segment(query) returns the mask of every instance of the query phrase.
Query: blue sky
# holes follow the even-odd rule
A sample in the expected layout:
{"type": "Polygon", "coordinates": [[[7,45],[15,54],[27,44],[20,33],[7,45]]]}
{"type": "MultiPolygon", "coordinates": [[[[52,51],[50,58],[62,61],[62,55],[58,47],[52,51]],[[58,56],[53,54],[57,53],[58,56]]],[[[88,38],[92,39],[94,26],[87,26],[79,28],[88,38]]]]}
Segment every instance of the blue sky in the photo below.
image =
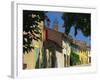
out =
{"type": "Polygon", "coordinates": [[[47,15],[51,22],[49,27],[52,28],[53,28],[53,24],[56,18],[58,22],[59,30],[60,32],[64,32],[65,28],[64,30],[64,27],[62,27],[63,25],[63,21],[61,17],[62,15],[62,13],[58,12],[48,12],[47,15]]]}
{"type": "MultiPolygon", "coordinates": [[[[61,12],[50,12],[46,13],[46,14],[50,20],[51,22],[50,21],[50,26],[48,27],[53,28],[53,24],[55,20],[56,19],[57,19],[59,28],[59,32],[64,32],[65,30],[63,26],[63,21],[61,17],[63,13],[61,12]]],[[[75,37],[74,34],[74,27],[71,27],[71,29],[69,35],[70,35],[74,38],[72,39],[84,41],[88,44],[90,44],[90,37],[85,37],[82,33],[82,32],[78,30],[78,33],[75,37]]],[[[47,24],[46,25],[47,27],[47,24]]]]}

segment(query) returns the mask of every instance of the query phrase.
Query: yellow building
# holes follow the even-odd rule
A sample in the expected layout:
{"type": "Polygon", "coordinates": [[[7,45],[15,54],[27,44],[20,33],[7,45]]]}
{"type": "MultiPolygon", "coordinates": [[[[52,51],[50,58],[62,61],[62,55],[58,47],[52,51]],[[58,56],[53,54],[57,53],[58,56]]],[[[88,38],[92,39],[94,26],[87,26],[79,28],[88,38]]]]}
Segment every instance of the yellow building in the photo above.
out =
{"type": "Polygon", "coordinates": [[[80,64],[88,64],[88,52],[85,50],[78,49],[77,52],[77,53],[79,56],[80,64]]]}
{"type": "Polygon", "coordinates": [[[77,46],[77,51],[76,52],[79,56],[80,64],[89,64],[89,56],[90,52],[86,43],[82,41],[75,41],[75,43],[77,46]]]}

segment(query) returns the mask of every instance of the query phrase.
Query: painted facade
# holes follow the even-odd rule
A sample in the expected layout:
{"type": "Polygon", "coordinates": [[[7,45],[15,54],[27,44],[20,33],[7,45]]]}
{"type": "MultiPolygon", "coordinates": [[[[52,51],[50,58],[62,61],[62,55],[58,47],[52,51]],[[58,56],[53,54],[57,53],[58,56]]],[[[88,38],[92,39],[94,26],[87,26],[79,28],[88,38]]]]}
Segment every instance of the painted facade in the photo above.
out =
{"type": "Polygon", "coordinates": [[[90,53],[90,46],[86,46],[88,45],[84,42],[82,41],[77,40],[79,41],[74,40],[74,44],[76,47],[75,53],[79,55],[80,65],[83,65],[91,63],[90,62],[90,56],[91,58],[90,53]]]}
{"type": "Polygon", "coordinates": [[[63,46],[62,52],[64,55],[64,67],[68,67],[70,64],[70,60],[71,48],[70,43],[69,45],[68,41],[62,40],[62,48],[63,46]]]}
{"type": "Polygon", "coordinates": [[[80,64],[88,64],[88,52],[86,51],[81,50],[77,50],[77,54],[79,55],[80,64]]]}
{"type": "Polygon", "coordinates": [[[49,61],[53,59],[54,61],[54,65],[52,61],[47,63],[51,63],[49,65],[51,64],[52,65],[47,67],[65,67],[70,66],[70,59],[71,47],[69,42],[70,40],[70,38],[66,35],[60,32],[58,32],[58,25],[56,24],[54,24],[53,29],[51,29],[47,27],[44,28],[44,34],[45,32],[44,39],[44,43],[43,44],[45,45],[43,45],[45,48],[45,52],[47,50],[49,50],[45,53],[44,51],[44,54],[48,55],[49,53],[49,58],[48,56],[46,57],[50,59],[49,60],[49,61]],[[51,51],[51,56],[54,56],[55,59],[52,58],[54,57],[50,57],[50,53],[51,51]]]}

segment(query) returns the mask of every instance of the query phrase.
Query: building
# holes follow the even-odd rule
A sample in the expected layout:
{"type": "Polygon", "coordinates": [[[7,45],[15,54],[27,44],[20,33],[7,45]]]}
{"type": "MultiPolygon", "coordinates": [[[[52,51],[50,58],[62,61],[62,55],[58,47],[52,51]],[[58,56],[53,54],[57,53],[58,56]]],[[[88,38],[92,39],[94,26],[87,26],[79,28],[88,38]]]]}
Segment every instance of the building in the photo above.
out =
{"type": "MultiPolygon", "coordinates": [[[[67,34],[58,31],[59,28],[57,20],[55,20],[53,26],[53,28],[52,29],[48,27],[44,26],[44,22],[42,21],[40,22],[38,26],[40,29],[42,40],[38,40],[38,41],[33,39],[32,42],[32,46],[35,48],[33,49],[28,53],[26,51],[23,56],[23,69],[27,69],[42,68],[58,68],[58,67],[60,68],[67,67],[71,66],[71,56],[73,51],[74,53],[74,54],[78,55],[78,62],[74,65],[84,65],[89,64],[91,63],[90,46],[87,46],[87,44],[85,42],[77,40],[75,40],[69,35],[65,35],[67,34]]],[[[75,58],[75,57],[76,56],[72,57],[75,58]]],[[[39,36],[38,34],[37,36],[39,36]]]]}
{"type": "Polygon", "coordinates": [[[85,42],[77,40],[73,40],[73,44],[75,47],[74,52],[75,50],[75,53],[79,55],[80,64],[78,65],[83,65],[91,63],[90,62],[90,46],[87,46],[87,44],[85,42]]]}
{"type": "Polygon", "coordinates": [[[44,38],[43,42],[44,40],[43,44],[44,50],[44,55],[47,57],[44,59],[45,65],[45,67],[51,67],[49,68],[54,67],[66,67],[70,65],[70,57],[71,47],[69,42],[72,40],[65,34],[58,31],[58,27],[57,22],[56,20],[54,23],[53,29],[51,29],[47,27],[44,28],[44,32],[45,34],[44,38]]]}

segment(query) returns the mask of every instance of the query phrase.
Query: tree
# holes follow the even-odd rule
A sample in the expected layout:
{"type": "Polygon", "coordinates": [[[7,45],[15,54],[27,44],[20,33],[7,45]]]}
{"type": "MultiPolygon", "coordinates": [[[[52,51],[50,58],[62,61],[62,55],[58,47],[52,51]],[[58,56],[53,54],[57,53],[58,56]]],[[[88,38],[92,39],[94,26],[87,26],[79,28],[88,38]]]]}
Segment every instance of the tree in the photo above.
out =
{"type": "Polygon", "coordinates": [[[83,35],[87,37],[91,35],[91,15],[86,13],[63,13],[62,18],[64,21],[65,33],[68,35],[72,26],[74,27],[75,31],[74,35],[76,36],[77,35],[77,31],[80,30],[82,31],[83,35]]]}
{"type": "Polygon", "coordinates": [[[70,66],[76,65],[80,62],[79,57],[80,56],[76,54],[76,53],[71,50],[70,61],[70,66]]]}
{"type": "Polygon", "coordinates": [[[49,21],[48,17],[44,14],[47,12],[41,11],[32,11],[28,10],[30,11],[26,10],[23,10],[23,53],[27,52],[28,53],[30,51],[34,48],[32,45],[32,41],[33,39],[38,41],[39,40],[43,39],[42,38],[42,34],[40,30],[41,30],[38,26],[40,22],[45,20],[45,18],[48,22],[49,21]]]}

